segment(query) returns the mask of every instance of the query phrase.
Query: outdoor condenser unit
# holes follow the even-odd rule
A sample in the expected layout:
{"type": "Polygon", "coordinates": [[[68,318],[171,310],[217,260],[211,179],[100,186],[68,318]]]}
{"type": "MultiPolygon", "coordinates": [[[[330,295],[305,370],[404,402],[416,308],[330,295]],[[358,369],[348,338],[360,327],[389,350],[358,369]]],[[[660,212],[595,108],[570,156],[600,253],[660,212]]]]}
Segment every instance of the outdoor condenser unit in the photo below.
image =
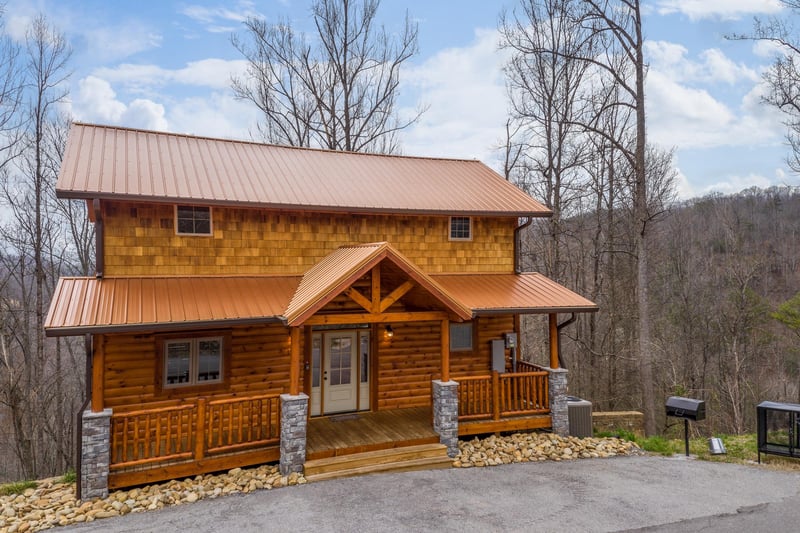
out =
{"type": "Polygon", "coordinates": [[[567,400],[569,427],[569,435],[580,438],[593,437],[592,412],[592,402],[573,396],[568,396],[567,400]]]}

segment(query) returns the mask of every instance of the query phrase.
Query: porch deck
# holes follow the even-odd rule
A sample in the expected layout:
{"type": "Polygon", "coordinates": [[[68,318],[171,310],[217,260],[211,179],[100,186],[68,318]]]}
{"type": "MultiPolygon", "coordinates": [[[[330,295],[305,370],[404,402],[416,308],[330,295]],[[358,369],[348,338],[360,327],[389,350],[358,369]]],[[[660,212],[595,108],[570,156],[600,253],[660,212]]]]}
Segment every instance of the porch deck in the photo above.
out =
{"type": "Polygon", "coordinates": [[[405,447],[439,442],[439,436],[433,431],[432,424],[431,406],[370,412],[362,412],[309,419],[307,431],[307,460],[312,460],[385,449],[405,447]]]}

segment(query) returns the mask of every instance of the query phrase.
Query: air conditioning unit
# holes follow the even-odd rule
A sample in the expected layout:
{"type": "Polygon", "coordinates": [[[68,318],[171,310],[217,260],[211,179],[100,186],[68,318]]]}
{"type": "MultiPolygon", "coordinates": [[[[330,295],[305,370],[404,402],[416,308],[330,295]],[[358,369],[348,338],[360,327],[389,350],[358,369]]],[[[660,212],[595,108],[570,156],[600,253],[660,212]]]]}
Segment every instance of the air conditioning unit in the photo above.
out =
{"type": "Polygon", "coordinates": [[[568,396],[567,400],[569,427],[569,435],[580,438],[593,437],[592,412],[592,402],[573,396],[568,396]]]}

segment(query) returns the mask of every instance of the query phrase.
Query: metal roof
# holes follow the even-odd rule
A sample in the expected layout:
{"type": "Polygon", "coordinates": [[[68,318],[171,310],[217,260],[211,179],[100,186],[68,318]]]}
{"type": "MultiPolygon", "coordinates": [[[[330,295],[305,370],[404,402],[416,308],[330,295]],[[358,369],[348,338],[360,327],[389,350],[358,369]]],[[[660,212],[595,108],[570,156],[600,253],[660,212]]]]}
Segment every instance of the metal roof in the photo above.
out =
{"type": "Polygon", "coordinates": [[[334,251],[306,272],[286,311],[285,316],[289,325],[300,323],[323,307],[332,299],[382,261],[387,260],[394,264],[431,294],[447,309],[463,319],[471,318],[471,310],[453,298],[428,276],[396,250],[388,242],[342,246],[334,251]]]}
{"type": "Polygon", "coordinates": [[[203,328],[270,322],[300,325],[381,261],[388,261],[415,282],[447,310],[464,319],[479,315],[521,313],[590,312],[598,310],[595,304],[540,274],[425,274],[387,243],[341,246],[302,276],[249,276],[81,278],[71,277],[61,278],[57,285],[45,323],[47,335],[54,336],[133,331],[154,331],[203,328]]]}
{"type": "Polygon", "coordinates": [[[79,123],[73,123],[56,188],[59,197],[66,198],[143,200],[155,202],[247,206],[275,209],[389,213],[450,214],[508,216],[550,216],[549,210],[479,161],[382,155],[299,148],[79,123]]]}
{"type": "Polygon", "coordinates": [[[598,310],[598,306],[594,303],[539,273],[526,273],[522,274],[439,274],[430,276],[451,295],[472,309],[475,315],[514,313],[594,312],[598,310]]]}
{"type": "Polygon", "coordinates": [[[47,335],[75,335],[91,333],[198,328],[261,322],[278,321],[300,280],[299,276],[251,276],[247,277],[189,277],[103,278],[61,278],[57,285],[45,323],[47,335]]]}

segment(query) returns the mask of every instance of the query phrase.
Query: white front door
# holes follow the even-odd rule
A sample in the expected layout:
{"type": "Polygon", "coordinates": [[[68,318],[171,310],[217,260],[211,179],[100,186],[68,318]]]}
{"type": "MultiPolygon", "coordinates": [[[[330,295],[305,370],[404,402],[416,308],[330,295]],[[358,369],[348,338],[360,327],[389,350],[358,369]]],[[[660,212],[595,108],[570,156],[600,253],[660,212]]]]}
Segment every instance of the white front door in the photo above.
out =
{"type": "Polygon", "coordinates": [[[323,395],[324,410],[326,414],[349,411],[355,411],[358,407],[357,401],[358,397],[357,389],[359,384],[357,377],[358,353],[357,333],[353,331],[347,332],[328,332],[323,335],[324,342],[323,395]]]}

